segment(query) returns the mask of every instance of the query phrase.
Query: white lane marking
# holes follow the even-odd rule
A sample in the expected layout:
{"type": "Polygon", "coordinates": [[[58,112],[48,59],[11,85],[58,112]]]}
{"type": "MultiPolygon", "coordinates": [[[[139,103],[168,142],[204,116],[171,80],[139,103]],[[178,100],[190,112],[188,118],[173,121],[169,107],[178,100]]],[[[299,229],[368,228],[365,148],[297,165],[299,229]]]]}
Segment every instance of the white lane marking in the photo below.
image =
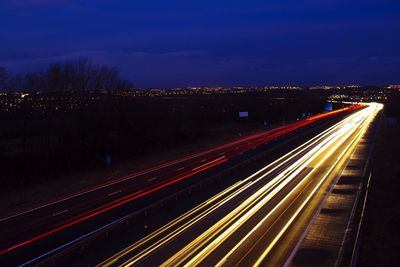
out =
{"type": "Polygon", "coordinates": [[[111,196],[119,193],[123,191],[121,190],[121,189],[108,194],[107,196],[111,196]]]}
{"type": "Polygon", "coordinates": [[[183,170],[185,167],[180,167],[182,168],[176,169],[179,171],[183,170]]]}
{"type": "Polygon", "coordinates": [[[239,149],[239,147],[235,147],[235,150],[239,149]]]}
{"type": "Polygon", "coordinates": [[[223,152],[218,155],[225,155],[225,152],[223,152]]]}
{"type": "Polygon", "coordinates": [[[221,157],[220,157],[211,161],[208,162],[192,169],[192,171],[193,171],[197,170],[206,166],[210,166],[211,164],[227,157],[223,156],[221,157]]]}
{"type": "Polygon", "coordinates": [[[26,266],[31,266],[31,264],[52,254],[65,248],[86,238],[100,231],[109,227],[114,224],[118,223],[130,217],[132,215],[130,214],[127,215],[117,220],[103,226],[86,234],[66,243],[43,254],[24,263],[20,265],[21,267],[26,266]]]}
{"type": "Polygon", "coordinates": [[[199,162],[204,162],[208,159],[207,158],[202,160],[199,162]]]}
{"type": "Polygon", "coordinates": [[[65,210],[52,214],[53,217],[63,214],[69,211],[70,210],[66,209],[65,210]]]}
{"type": "Polygon", "coordinates": [[[150,182],[157,179],[157,177],[155,177],[153,178],[149,179],[146,181],[150,182]]]}
{"type": "Polygon", "coordinates": [[[143,192],[143,190],[140,190],[135,192],[130,196],[136,195],[143,192]]]}

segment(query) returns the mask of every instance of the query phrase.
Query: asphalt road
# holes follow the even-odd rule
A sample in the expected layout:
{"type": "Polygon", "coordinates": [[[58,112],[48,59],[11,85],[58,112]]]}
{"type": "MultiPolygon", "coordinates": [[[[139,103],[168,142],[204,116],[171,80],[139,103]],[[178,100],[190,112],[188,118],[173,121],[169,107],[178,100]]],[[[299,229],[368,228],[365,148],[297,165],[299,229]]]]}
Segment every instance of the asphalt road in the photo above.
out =
{"type": "Polygon", "coordinates": [[[99,265],[104,266],[226,266],[283,266],[288,263],[302,235],[326,196],[331,185],[341,172],[357,143],[381,107],[372,105],[349,116],[300,146],[244,179],[240,181],[209,199],[108,259],[99,265]]]}
{"type": "MultiPolygon", "coordinates": [[[[351,112],[351,108],[315,116],[308,119],[242,138],[206,151],[161,164],[145,170],[101,184],[56,200],[23,210],[3,215],[0,221],[0,265],[9,265],[21,264],[45,255],[53,249],[64,245],[83,235],[91,232],[125,215],[152,203],[163,194],[172,194],[182,186],[186,186],[214,172],[229,168],[256,153],[262,152],[262,146],[281,136],[336,115],[351,112]]],[[[279,168],[286,168],[286,165],[279,168]]]]}

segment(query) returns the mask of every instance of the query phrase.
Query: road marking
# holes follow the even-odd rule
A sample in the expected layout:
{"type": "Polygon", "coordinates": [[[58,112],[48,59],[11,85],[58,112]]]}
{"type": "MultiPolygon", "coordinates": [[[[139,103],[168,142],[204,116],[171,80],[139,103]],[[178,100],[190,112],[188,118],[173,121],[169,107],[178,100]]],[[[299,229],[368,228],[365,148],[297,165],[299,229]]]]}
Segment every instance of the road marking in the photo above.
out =
{"type": "Polygon", "coordinates": [[[139,194],[139,193],[143,192],[143,190],[139,190],[139,191],[133,193],[131,196],[139,194]]]}
{"type": "Polygon", "coordinates": [[[180,167],[182,168],[176,169],[179,171],[183,170],[185,167],[180,167]]]}
{"type": "Polygon", "coordinates": [[[223,152],[218,155],[225,155],[225,152],[223,152]]]}
{"type": "Polygon", "coordinates": [[[209,162],[197,167],[192,169],[192,171],[194,171],[202,168],[206,166],[210,165],[215,162],[221,160],[225,158],[225,156],[223,156],[221,157],[209,162]]]}
{"type": "Polygon", "coordinates": [[[52,214],[53,217],[63,214],[69,211],[67,208],[66,210],[65,210],[52,214]]]}
{"type": "Polygon", "coordinates": [[[155,177],[153,178],[149,179],[146,181],[150,182],[157,179],[157,177],[155,177]]]}
{"type": "Polygon", "coordinates": [[[204,162],[208,159],[207,158],[202,160],[199,162],[204,162]]]}
{"type": "Polygon", "coordinates": [[[108,194],[108,196],[111,196],[119,193],[123,191],[121,190],[121,189],[108,194]]]}

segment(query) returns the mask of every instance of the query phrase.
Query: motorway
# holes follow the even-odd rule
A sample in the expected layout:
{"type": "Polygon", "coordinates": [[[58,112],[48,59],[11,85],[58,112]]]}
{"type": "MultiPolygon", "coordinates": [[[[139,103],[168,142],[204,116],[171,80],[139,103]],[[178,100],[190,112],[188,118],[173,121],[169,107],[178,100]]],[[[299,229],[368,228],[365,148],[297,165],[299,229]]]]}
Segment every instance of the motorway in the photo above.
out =
{"type": "Polygon", "coordinates": [[[219,193],[145,237],[126,248],[100,264],[99,266],[265,266],[287,266],[297,246],[301,236],[306,230],[335,180],[340,174],[355,147],[381,108],[381,104],[369,104],[366,108],[359,110],[256,172],[219,193]]]}
{"type": "MultiPolygon", "coordinates": [[[[1,266],[10,263],[15,264],[32,263],[47,256],[56,248],[60,248],[71,243],[82,235],[93,232],[116,219],[141,208],[145,205],[151,205],[152,197],[156,193],[172,186],[181,184],[185,181],[189,183],[202,173],[206,173],[217,168],[222,169],[241,155],[248,153],[277,138],[314,123],[341,114],[345,114],[362,108],[360,105],[354,105],[347,108],[314,116],[307,119],[248,136],[239,139],[199,153],[168,162],[116,179],[112,180],[55,200],[22,210],[2,215],[0,219],[0,260],[1,266]],[[126,208],[129,203],[129,209],[126,208]]],[[[290,167],[289,162],[274,169],[273,173],[278,174],[278,172],[290,167]]],[[[169,190],[168,195],[174,192],[169,190]]]]}

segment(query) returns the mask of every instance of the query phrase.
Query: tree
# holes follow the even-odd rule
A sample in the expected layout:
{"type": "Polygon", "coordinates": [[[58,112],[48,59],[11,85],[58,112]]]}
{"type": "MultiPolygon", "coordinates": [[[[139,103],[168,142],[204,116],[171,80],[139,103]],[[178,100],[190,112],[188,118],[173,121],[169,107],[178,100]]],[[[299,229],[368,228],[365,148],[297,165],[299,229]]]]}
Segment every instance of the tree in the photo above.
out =
{"type": "Polygon", "coordinates": [[[64,78],[63,67],[58,63],[54,64],[52,64],[49,68],[46,73],[46,78],[47,86],[50,91],[63,91],[66,85],[66,82],[64,78]]]}
{"type": "Polygon", "coordinates": [[[88,89],[88,86],[90,75],[91,77],[90,72],[91,65],[88,59],[86,58],[80,58],[76,60],[77,77],[79,88],[79,90],[84,91],[88,89]]]}
{"type": "Polygon", "coordinates": [[[25,75],[25,80],[24,78],[25,87],[27,90],[34,91],[45,91],[47,88],[47,84],[45,74],[41,72],[33,73],[35,72],[30,72],[25,75]]]}
{"type": "Polygon", "coordinates": [[[53,92],[62,91],[82,91],[126,89],[131,87],[130,82],[121,78],[118,69],[104,65],[96,65],[92,63],[86,58],[81,58],[61,63],[54,63],[49,66],[46,71],[40,72],[30,72],[25,74],[23,78],[18,75],[9,79],[5,68],[0,67],[0,89],[6,88],[9,90],[14,90],[45,91],[53,92]]]}
{"type": "Polygon", "coordinates": [[[4,89],[7,83],[8,78],[8,74],[6,68],[1,66],[0,67],[0,89],[4,89]]]}
{"type": "Polygon", "coordinates": [[[25,86],[24,81],[24,77],[20,74],[16,74],[9,78],[8,80],[5,87],[8,92],[15,91],[21,91],[25,89],[24,86],[25,86]]]}

